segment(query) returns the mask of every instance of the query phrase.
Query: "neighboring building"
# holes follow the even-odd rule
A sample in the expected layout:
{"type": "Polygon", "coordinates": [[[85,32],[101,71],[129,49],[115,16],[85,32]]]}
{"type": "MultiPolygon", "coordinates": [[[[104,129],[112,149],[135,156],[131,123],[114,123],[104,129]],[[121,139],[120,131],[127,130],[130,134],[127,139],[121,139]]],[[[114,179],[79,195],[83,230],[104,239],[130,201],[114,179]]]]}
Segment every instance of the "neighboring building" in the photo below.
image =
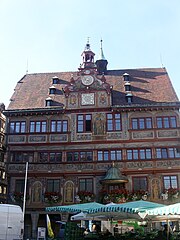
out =
{"type": "Polygon", "coordinates": [[[4,158],[5,152],[5,144],[4,140],[5,134],[5,116],[3,114],[4,109],[5,111],[5,107],[3,103],[1,103],[0,106],[0,203],[6,203],[7,197],[7,182],[6,167],[4,158]]]}
{"type": "MultiPolygon", "coordinates": [[[[29,161],[27,195],[25,227],[27,237],[35,237],[37,230],[37,226],[45,226],[45,207],[52,205],[68,204],[93,200],[105,202],[113,201],[120,202],[142,198],[158,202],[178,201],[178,190],[180,182],[180,120],[179,111],[180,103],[165,68],[147,68],[141,69],[107,70],[107,61],[103,55],[102,44],[99,59],[94,63],[94,55],[88,42],[82,54],[82,63],[77,72],[66,72],[27,74],[18,82],[8,108],[5,112],[8,124],[7,131],[7,154],[9,181],[9,195],[11,202],[21,202],[24,189],[25,163],[29,161]]],[[[58,214],[50,213],[51,221],[60,220],[58,214]]]]}

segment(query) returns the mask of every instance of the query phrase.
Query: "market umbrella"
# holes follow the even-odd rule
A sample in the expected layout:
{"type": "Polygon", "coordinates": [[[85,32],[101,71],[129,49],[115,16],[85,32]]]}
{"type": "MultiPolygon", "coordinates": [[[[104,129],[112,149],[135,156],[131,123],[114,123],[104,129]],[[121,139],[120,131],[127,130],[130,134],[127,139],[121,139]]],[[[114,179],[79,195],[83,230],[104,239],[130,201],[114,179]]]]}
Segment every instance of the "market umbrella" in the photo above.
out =
{"type": "Polygon", "coordinates": [[[173,204],[162,207],[159,207],[151,209],[146,210],[146,216],[151,217],[152,219],[152,221],[166,221],[167,223],[167,239],[169,239],[169,233],[170,229],[169,225],[169,221],[176,221],[180,219],[180,203],[175,203],[177,204],[173,204]]]}
{"type": "Polygon", "coordinates": [[[104,206],[105,206],[105,205],[95,202],[90,202],[88,203],[77,204],[69,205],[58,206],[50,207],[46,207],[46,211],[51,212],[51,211],[62,212],[75,213],[86,212],[90,212],[94,210],[98,209],[104,206]]]}
{"type": "Polygon", "coordinates": [[[173,204],[161,207],[158,207],[151,209],[146,210],[147,215],[153,215],[155,216],[160,215],[160,216],[164,215],[168,216],[166,215],[180,215],[180,203],[175,203],[177,204],[173,204]]]}
{"type": "Polygon", "coordinates": [[[89,210],[89,213],[107,212],[119,212],[132,213],[132,214],[145,211],[146,210],[157,207],[161,207],[165,206],[165,205],[153,202],[152,202],[141,200],[137,201],[127,202],[126,203],[118,204],[113,204],[108,206],[104,206],[92,209],[89,210]]]}

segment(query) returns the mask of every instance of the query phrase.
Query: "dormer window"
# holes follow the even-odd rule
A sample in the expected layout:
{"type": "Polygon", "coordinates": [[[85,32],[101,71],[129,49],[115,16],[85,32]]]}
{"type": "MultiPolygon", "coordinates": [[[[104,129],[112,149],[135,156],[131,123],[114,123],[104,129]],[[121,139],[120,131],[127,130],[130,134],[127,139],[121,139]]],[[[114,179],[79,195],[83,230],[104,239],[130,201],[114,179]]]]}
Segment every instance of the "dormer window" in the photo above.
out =
{"type": "Polygon", "coordinates": [[[47,99],[46,97],[46,105],[47,107],[52,106],[52,98],[48,97],[47,99]]]}
{"type": "Polygon", "coordinates": [[[126,94],[126,99],[127,103],[130,103],[128,104],[132,103],[132,99],[133,97],[131,93],[127,93],[129,94],[126,94]]]}
{"type": "Polygon", "coordinates": [[[57,89],[53,86],[52,86],[50,87],[49,88],[49,94],[55,94],[56,90],[57,89]]]}
{"type": "Polygon", "coordinates": [[[124,73],[123,75],[124,81],[128,81],[127,82],[129,81],[129,74],[128,73],[124,73]]]}
{"type": "Polygon", "coordinates": [[[58,82],[59,78],[56,76],[55,75],[52,79],[53,84],[58,84],[58,82]]]}
{"type": "Polygon", "coordinates": [[[123,85],[125,85],[125,91],[131,91],[131,86],[129,82],[127,82],[123,85]]]}

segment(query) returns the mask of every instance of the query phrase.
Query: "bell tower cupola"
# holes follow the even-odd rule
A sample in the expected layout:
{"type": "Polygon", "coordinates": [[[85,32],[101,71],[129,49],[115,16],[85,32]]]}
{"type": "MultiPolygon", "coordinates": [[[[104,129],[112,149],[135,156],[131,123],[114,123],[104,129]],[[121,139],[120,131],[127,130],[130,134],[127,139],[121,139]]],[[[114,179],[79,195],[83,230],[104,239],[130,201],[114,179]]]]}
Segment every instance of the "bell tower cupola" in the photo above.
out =
{"type": "Polygon", "coordinates": [[[101,40],[101,44],[99,57],[97,61],[96,62],[97,70],[99,74],[106,74],[107,70],[107,66],[108,62],[104,56],[103,50],[102,47],[102,38],[101,40]]]}
{"type": "Polygon", "coordinates": [[[82,54],[81,53],[82,59],[82,64],[80,66],[80,70],[85,69],[90,69],[94,68],[92,69],[96,68],[96,66],[94,62],[94,59],[95,53],[91,51],[89,40],[89,38],[88,38],[85,48],[82,54]]]}

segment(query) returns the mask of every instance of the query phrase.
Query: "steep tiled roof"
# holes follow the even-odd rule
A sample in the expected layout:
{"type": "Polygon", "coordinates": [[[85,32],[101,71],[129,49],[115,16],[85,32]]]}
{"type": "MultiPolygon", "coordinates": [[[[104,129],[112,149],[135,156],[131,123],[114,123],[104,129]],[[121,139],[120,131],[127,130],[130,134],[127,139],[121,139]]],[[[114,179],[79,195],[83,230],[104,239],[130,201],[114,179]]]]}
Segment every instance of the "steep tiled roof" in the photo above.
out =
{"type": "MultiPolygon", "coordinates": [[[[133,97],[133,101],[132,105],[137,104],[170,103],[179,101],[177,96],[175,92],[165,68],[146,68],[142,69],[135,69],[113,70],[108,70],[105,76],[107,84],[108,83],[113,87],[112,92],[112,105],[126,105],[127,103],[125,97],[125,90],[123,74],[128,72],[131,85],[131,90],[133,97]]],[[[62,90],[70,80],[73,73],[73,75],[75,80],[78,72],[56,72],[54,73],[47,73],[27,74],[17,83],[14,94],[12,95],[8,110],[22,109],[26,109],[45,108],[45,101],[49,96],[49,89],[52,85],[52,78],[56,75],[59,79],[58,84],[54,84],[56,88],[56,93],[53,97],[53,106],[63,106],[64,102],[64,96],[62,90]]]]}

